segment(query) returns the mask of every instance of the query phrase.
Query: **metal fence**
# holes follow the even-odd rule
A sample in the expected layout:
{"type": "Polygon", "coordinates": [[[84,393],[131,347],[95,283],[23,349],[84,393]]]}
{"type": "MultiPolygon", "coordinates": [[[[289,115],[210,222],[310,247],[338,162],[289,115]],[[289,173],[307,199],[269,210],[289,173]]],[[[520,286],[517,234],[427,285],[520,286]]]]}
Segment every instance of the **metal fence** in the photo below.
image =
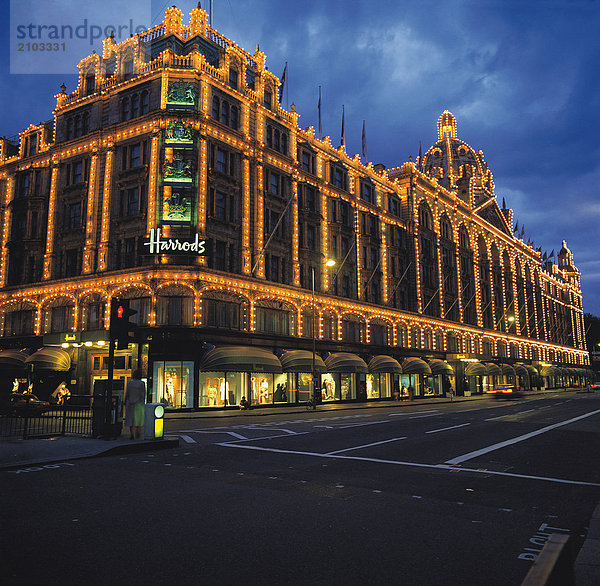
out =
{"type": "Polygon", "coordinates": [[[68,405],[54,406],[51,410],[41,414],[24,416],[9,414],[0,415],[0,438],[7,439],[25,439],[58,436],[63,435],[73,435],[86,437],[92,435],[92,408],[86,405],[68,405]]]}

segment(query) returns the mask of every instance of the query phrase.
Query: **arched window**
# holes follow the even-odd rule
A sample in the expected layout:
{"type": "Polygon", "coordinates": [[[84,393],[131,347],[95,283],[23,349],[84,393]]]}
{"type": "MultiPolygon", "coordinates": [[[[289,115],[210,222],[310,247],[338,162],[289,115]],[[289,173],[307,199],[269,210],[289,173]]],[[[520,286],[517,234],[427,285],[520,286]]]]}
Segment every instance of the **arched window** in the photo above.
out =
{"type": "Polygon", "coordinates": [[[45,307],[43,313],[43,333],[59,333],[72,331],[74,322],[74,303],[72,299],[68,298],[56,298],[48,303],[45,307]]]}
{"type": "Polygon", "coordinates": [[[461,225],[459,231],[459,243],[460,247],[465,248],[470,248],[470,241],[468,232],[464,225],[461,225]]]}
{"type": "Polygon", "coordinates": [[[240,297],[219,291],[209,291],[203,295],[203,325],[207,327],[212,327],[236,330],[247,330],[247,319],[248,305],[247,301],[240,297]]]}
{"type": "Polygon", "coordinates": [[[133,94],[131,98],[131,116],[132,118],[136,118],[139,114],[139,95],[137,94],[133,94]]]}
{"type": "Polygon", "coordinates": [[[260,300],[256,306],[256,328],[258,331],[275,334],[290,335],[295,335],[295,310],[291,305],[281,302],[273,300],[260,300]]]}
{"type": "Polygon", "coordinates": [[[2,336],[5,337],[27,335],[34,335],[35,311],[35,305],[24,302],[15,302],[3,307],[1,316],[2,320],[2,336]]]}
{"type": "Polygon", "coordinates": [[[420,227],[431,230],[433,224],[431,211],[427,203],[424,200],[419,206],[418,215],[419,213],[419,223],[420,227]]]}
{"type": "Polygon", "coordinates": [[[103,296],[99,293],[91,293],[82,299],[80,314],[81,325],[83,330],[99,330],[104,329],[105,323],[105,318],[106,302],[103,296]]]}
{"type": "Polygon", "coordinates": [[[342,323],[343,341],[360,343],[364,342],[365,334],[365,324],[361,317],[354,315],[345,315],[343,318],[342,323]]]}
{"type": "Polygon", "coordinates": [[[390,341],[390,324],[384,320],[376,319],[372,319],[369,324],[370,334],[370,343],[377,345],[388,345],[390,341]]]}
{"type": "Polygon", "coordinates": [[[213,96],[212,107],[212,118],[218,121],[220,118],[220,101],[218,97],[217,96],[213,96]]]}
{"type": "Polygon", "coordinates": [[[230,126],[232,129],[237,130],[239,126],[239,111],[237,106],[231,106],[230,113],[230,126]]]}
{"type": "Polygon", "coordinates": [[[444,213],[440,219],[440,233],[441,237],[452,241],[452,228],[448,218],[444,213]]]}
{"type": "Polygon", "coordinates": [[[193,326],[193,294],[191,290],[185,287],[174,285],[160,289],[158,296],[157,321],[158,325],[193,326]]]}
{"type": "Polygon", "coordinates": [[[130,308],[137,312],[131,317],[130,321],[140,326],[144,326],[149,325],[152,311],[152,299],[148,290],[142,287],[132,287],[120,293],[118,297],[122,299],[128,299],[130,308]]]}

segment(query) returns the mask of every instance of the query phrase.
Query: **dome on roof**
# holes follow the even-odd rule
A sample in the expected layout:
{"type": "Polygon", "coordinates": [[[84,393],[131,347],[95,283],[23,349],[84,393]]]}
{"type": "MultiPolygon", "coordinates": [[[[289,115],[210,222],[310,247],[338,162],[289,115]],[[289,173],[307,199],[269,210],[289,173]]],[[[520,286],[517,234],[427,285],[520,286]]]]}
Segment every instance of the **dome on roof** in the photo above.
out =
{"type": "Polygon", "coordinates": [[[446,109],[438,120],[438,141],[425,153],[419,166],[425,174],[438,179],[439,183],[448,189],[455,189],[460,178],[467,178],[472,176],[487,177],[489,172],[481,151],[476,151],[466,143],[457,138],[456,127],[456,120],[453,114],[446,109]]]}

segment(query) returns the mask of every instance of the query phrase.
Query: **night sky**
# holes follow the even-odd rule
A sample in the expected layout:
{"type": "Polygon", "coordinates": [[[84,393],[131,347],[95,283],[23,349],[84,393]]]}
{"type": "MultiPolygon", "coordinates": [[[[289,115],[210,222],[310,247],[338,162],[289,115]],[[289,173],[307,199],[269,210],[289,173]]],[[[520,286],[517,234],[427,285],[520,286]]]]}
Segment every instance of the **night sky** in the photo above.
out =
{"type": "MultiPolygon", "coordinates": [[[[322,86],[322,134],[331,136],[333,145],[339,145],[342,104],[345,108],[345,136],[348,155],[361,153],[362,124],[366,121],[368,160],[394,167],[418,155],[420,142],[424,153],[437,139],[437,119],[446,108],[457,118],[457,136],[477,150],[481,149],[494,176],[498,201],[513,209],[520,228],[525,225],[525,240],[547,252],[558,251],[564,238],[582,275],[584,311],[600,316],[600,263],[596,241],[600,227],[600,203],[597,190],[600,183],[599,145],[600,77],[600,0],[503,0],[410,1],[396,0],[305,0],[293,3],[285,0],[214,0],[213,27],[252,54],[258,43],[267,56],[267,67],[280,77],[287,61],[287,86],[282,105],[295,103],[301,127],[317,126],[318,86],[322,86]]],[[[69,93],[77,86],[76,76],[10,74],[9,1],[1,0],[0,89],[0,135],[13,136],[32,123],[50,119],[60,84],[64,82],[69,93]]],[[[174,2],[151,2],[152,26],[163,20],[165,8],[174,2]]],[[[184,13],[184,25],[197,2],[179,0],[176,4],[184,13]]],[[[73,56],[73,72],[78,62],[82,55],[73,56]]],[[[92,46],[101,53],[101,43],[92,46]]],[[[208,10],[208,0],[201,3],[208,10]]]]}

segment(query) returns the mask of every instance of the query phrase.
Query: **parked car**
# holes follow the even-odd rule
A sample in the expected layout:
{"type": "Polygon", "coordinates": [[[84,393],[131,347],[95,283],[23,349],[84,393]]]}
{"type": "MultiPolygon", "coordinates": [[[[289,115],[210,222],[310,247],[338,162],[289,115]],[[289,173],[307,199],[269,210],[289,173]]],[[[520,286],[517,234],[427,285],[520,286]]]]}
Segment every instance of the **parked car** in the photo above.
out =
{"type": "Polygon", "coordinates": [[[497,399],[502,400],[509,400],[523,397],[523,392],[516,390],[514,385],[502,384],[496,386],[485,393],[497,399]]]}
{"type": "Polygon", "coordinates": [[[24,417],[28,417],[40,415],[45,412],[51,410],[51,404],[47,401],[40,400],[37,396],[31,393],[12,393],[8,396],[8,400],[2,405],[2,413],[24,417]]]}
{"type": "Polygon", "coordinates": [[[589,387],[591,391],[592,390],[600,390],[600,382],[596,381],[596,382],[591,383],[589,387]]]}

